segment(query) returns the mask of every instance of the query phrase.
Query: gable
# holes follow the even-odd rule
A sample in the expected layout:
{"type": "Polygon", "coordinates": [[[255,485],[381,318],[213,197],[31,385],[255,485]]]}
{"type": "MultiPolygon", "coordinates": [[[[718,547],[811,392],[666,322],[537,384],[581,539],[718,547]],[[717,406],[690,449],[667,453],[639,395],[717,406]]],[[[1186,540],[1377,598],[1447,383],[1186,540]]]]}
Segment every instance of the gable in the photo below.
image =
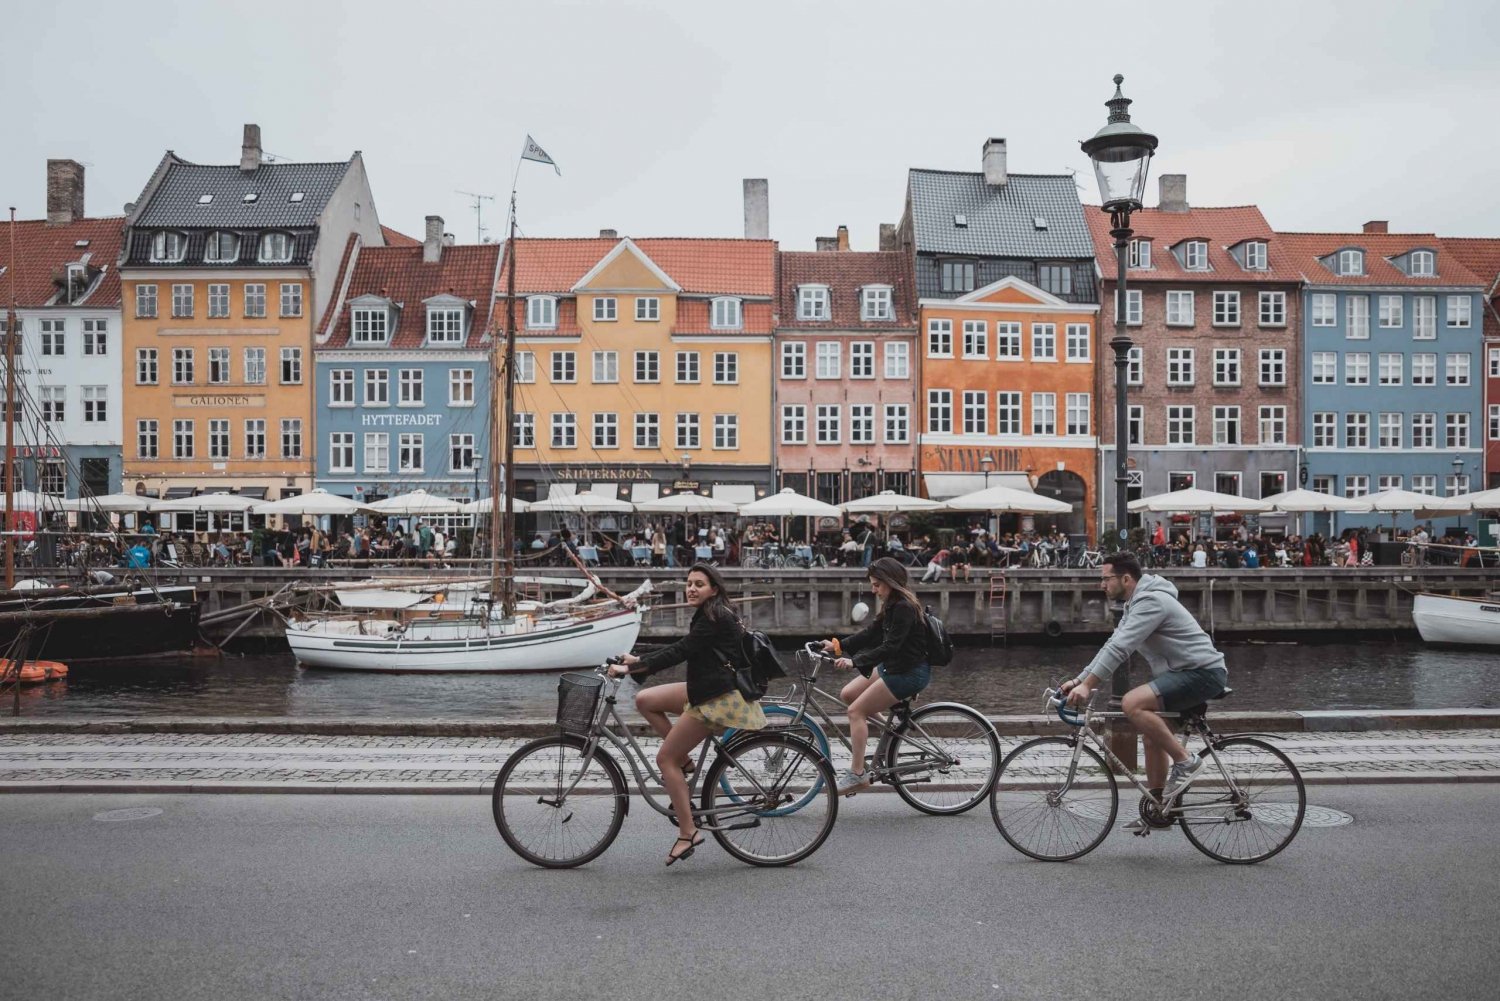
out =
{"type": "Polygon", "coordinates": [[[589,291],[596,292],[619,291],[680,291],[680,286],[651,260],[643,251],[627,238],[622,240],[573,286],[574,292],[589,291]]]}
{"type": "Polygon", "coordinates": [[[990,303],[995,304],[1015,304],[1031,306],[1047,307],[1068,305],[1063,300],[1052,294],[1044,291],[1017,277],[1009,276],[1001,280],[967,294],[955,301],[959,303],[972,304],[990,303]]]}

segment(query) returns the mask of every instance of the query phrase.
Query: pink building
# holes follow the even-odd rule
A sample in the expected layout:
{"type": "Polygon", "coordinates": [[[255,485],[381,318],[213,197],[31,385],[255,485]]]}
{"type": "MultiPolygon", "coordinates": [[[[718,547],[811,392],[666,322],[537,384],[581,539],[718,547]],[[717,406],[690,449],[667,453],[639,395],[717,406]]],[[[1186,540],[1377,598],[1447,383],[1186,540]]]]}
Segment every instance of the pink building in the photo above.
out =
{"type": "Polygon", "coordinates": [[[829,250],[778,253],[778,320],[776,329],[775,448],[776,483],[834,504],[890,489],[902,493],[916,492],[916,325],[909,259],[897,252],[856,252],[848,250],[847,231],[842,228],[829,250]]]}

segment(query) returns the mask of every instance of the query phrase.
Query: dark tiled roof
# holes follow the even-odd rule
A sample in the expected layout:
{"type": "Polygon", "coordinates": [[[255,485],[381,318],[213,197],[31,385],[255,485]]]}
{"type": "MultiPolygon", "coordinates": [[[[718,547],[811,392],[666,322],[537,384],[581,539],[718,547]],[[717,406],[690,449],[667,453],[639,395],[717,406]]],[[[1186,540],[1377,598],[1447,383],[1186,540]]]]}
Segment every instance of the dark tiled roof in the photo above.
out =
{"type": "MultiPolygon", "coordinates": [[[[1151,241],[1151,268],[1129,270],[1128,282],[1169,280],[1175,282],[1294,283],[1300,281],[1300,270],[1256,205],[1227,207],[1193,208],[1183,212],[1167,212],[1156,209],[1139,209],[1129,217],[1137,238],[1151,241]],[[1170,249],[1192,238],[1207,242],[1209,270],[1188,270],[1182,267],[1170,249]],[[1227,250],[1250,239],[1267,242],[1267,270],[1247,270],[1227,250]]],[[[1109,217],[1096,206],[1087,206],[1084,213],[1091,229],[1104,281],[1113,282],[1116,271],[1114,246],[1109,217]]]]}
{"type": "Polygon", "coordinates": [[[172,156],[164,176],[133,224],[145,228],[237,227],[252,228],[293,228],[313,226],[352,161],[325,163],[264,163],[254,171],[243,171],[236,165],[207,165],[193,164],[172,156]],[[248,192],[258,195],[253,203],[242,200],[248,192]],[[292,202],[290,197],[297,192],[304,193],[300,201],[292,202]],[[200,204],[201,196],[213,195],[211,202],[200,204]]]}
{"type": "Polygon", "coordinates": [[[121,288],[116,265],[121,242],[124,220],[120,216],[79,220],[67,225],[49,226],[42,220],[19,221],[14,224],[16,262],[12,262],[10,223],[0,224],[0,267],[5,271],[0,277],[0,302],[7,306],[14,296],[19,308],[45,307],[61,290],[54,280],[55,273],[89,255],[89,267],[103,270],[82,305],[115,308],[121,303],[121,288]],[[88,241],[87,247],[76,246],[82,240],[88,241]]]}
{"type": "Polygon", "coordinates": [[[262,230],[221,227],[213,229],[186,230],[174,226],[172,231],[185,232],[187,239],[186,253],[180,262],[156,262],[151,260],[151,246],[155,230],[132,229],[126,250],[125,265],[129,267],[190,268],[240,268],[261,266],[274,268],[305,267],[311,259],[318,235],[315,229],[293,230],[294,244],[291,261],[264,263],[257,260],[260,237],[266,232],[289,232],[283,227],[272,227],[262,230]],[[204,249],[210,232],[227,232],[235,233],[240,239],[240,253],[236,262],[221,263],[204,261],[204,249]]]}
{"type": "Polygon", "coordinates": [[[444,246],[439,262],[423,263],[423,246],[360,247],[353,262],[353,271],[332,324],[332,334],[320,348],[340,348],[349,346],[350,324],[348,301],[369,294],[387,298],[401,307],[387,347],[394,349],[414,349],[426,344],[426,312],[423,301],[438,295],[452,295],[475,304],[466,343],[448,347],[478,349],[491,322],[494,301],[493,289],[500,251],[499,244],[444,246]]]}
{"type": "Polygon", "coordinates": [[[1073,176],[1010,174],[1005,186],[989,186],[981,173],[910,169],[908,182],[917,252],[1036,259],[1068,259],[1093,258],[1094,246],[1085,221],[1073,176]],[[956,227],[954,215],[964,215],[967,225],[956,227]],[[1037,228],[1038,217],[1046,221],[1046,229],[1037,228]]]}
{"type": "Polygon", "coordinates": [[[1443,243],[1434,234],[1358,233],[1278,233],[1277,238],[1307,282],[1312,285],[1393,286],[1468,286],[1488,288],[1489,283],[1471,272],[1456,255],[1444,252],[1443,243]],[[1409,276],[1389,260],[1416,249],[1429,249],[1435,252],[1435,275],[1426,277],[1409,276]],[[1365,252],[1365,275],[1338,275],[1320,260],[1343,249],[1359,249],[1365,252]]]}
{"type": "Polygon", "coordinates": [[[780,252],[779,328],[786,329],[830,330],[835,329],[897,330],[913,324],[914,308],[910,259],[902,253],[884,252],[825,251],[821,252],[780,252]],[[831,319],[826,321],[811,322],[797,320],[797,287],[804,284],[822,284],[830,287],[831,319]],[[890,285],[893,290],[893,319],[884,321],[866,321],[861,318],[860,290],[867,285],[890,285]]]}

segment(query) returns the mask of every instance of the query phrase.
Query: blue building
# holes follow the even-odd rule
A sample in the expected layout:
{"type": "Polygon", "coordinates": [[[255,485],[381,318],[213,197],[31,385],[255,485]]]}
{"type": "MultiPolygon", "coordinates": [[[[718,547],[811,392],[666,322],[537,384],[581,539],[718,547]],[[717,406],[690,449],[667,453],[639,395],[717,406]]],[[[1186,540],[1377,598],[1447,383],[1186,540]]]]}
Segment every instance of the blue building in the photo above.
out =
{"type": "MultiPolygon", "coordinates": [[[[1389,234],[1384,222],[1371,222],[1358,234],[1281,234],[1279,238],[1303,273],[1303,436],[1308,488],[1358,498],[1393,487],[1442,497],[1463,493],[1481,481],[1483,461],[1483,284],[1430,234],[1389,234]]],[[[1390,525],[1390,515],[1339,515],[1338,528],[1390,525]]],[[[1456,520],[1434,519],[1439,534],[1456,520]]],[[[1326,532],[1329,520],[1323,515],[1316,527],[1326,532]]],[[[1472,527],[1472,515],[1460,520],[1472,527]]]]}
{"type": "Polygon", "coordinates": [[[486,470],[491,401],[489,371],[494,289],[500,255],[500,245],[455,246],[448,243],[439,217],[428,217],[426,239],[422,245],[366,247],[351,238],[340,273],[337,299],[320,332],[316,349],[316,485],[333,493],[367,502],[420,488],[429,493],[466,500],[488,492],[486,470]]]}

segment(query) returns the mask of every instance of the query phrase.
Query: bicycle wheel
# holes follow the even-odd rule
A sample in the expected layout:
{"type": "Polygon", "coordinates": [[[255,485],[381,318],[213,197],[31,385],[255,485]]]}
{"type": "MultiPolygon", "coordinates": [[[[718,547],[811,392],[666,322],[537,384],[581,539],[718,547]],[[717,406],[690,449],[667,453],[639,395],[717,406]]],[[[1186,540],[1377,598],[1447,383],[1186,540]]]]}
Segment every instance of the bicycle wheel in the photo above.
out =
{"type": "Polygon", "coordinates": [[[1285,848],[1298,833],[1305,813],[1306,800],[1303,782],[1294,764],[1283,752],[1261,739],[1228,737],[1213,746],[1223,768],[1222,772],[1210,758],[1178,801],[1179,823],[1190,842],[1209,857],[1228,864],[1251,864],[1271,858],[1285,848]]]}
{"type": "Polygon", "coordinates": [[[735,806],[707,818],[715,839],[730,855],[756,866],[786,866],[813,854],[832,830],[838,809],[832,765],[812,745],[783,733],[759,731],[739,738],[716,757],[707,774],[701,801],[703,810],[735,806]],[[787,805],[801,802],[812,788],[818,790],[810,800],[791,812],[784,812],[787,805]],[[724,795],[720,782],[727,780],[731,791],[724,795]]]}
{"type": "Polygon", "coordinates": [[[586,741],[577,736],[559,735],[534,740],[515,751],[502,767],[493,789],[492,806],[497,829],[508,846],[525,860],[545,868],[569,868],[585,864],[604,852],[620,831],[628,805],[626,781],[613,761],[598,748],[587,762],[583,756],[586,741]]]}
{"type": "MultiPolygon", "coordinates": [[[[763,704],[762,708],[768,722],[767,730],[791,735],[812,745],[826,759],[830,759],[829,741],[821,728],[811,717],[804,715],[800,721],[794,721],[798,711],[790,706],[775,704],[763,704]]],[[[822,789],[821,781],[812,784],[803,795],[776,810],[771,811],[770,815],[778,816],[794,812],[814,801],[822,789]]],[[[733,802],[736,795],[731,783],[731,776],[727,774],[719,782],[721,792],[733,802]]],[[[756,732],[729,730],[720,739],[726,745],[741,735],[756,732]]]]}
{"type": "Polygon", "coordinates": [[[968,811],[984,799],[993,785],[1000,760],[999,739],[988,719],[970,707],[954,703],[933,703],[912,711],[910,725],[884,742],[886,750],[881,766],[892,770],[887,779],[902,799],[921,812],[936,815],[957,815],[968,811]]]}
{"type": "Polygon", "coordinates": [[[1046,861],[1064,861],[1081,857],[1096,848],[1109,833],[1119,805],[1115,778],[1096,751],[1072,738],[1047,737],[1031,740],[1009,753],[1001,764],[991,795],[991,812],[998,830],[1010,845],[1031,858],[1046,861]],[[1072,766],[1075,748],[1078,752],[1076,772],[1072,766]]]}

